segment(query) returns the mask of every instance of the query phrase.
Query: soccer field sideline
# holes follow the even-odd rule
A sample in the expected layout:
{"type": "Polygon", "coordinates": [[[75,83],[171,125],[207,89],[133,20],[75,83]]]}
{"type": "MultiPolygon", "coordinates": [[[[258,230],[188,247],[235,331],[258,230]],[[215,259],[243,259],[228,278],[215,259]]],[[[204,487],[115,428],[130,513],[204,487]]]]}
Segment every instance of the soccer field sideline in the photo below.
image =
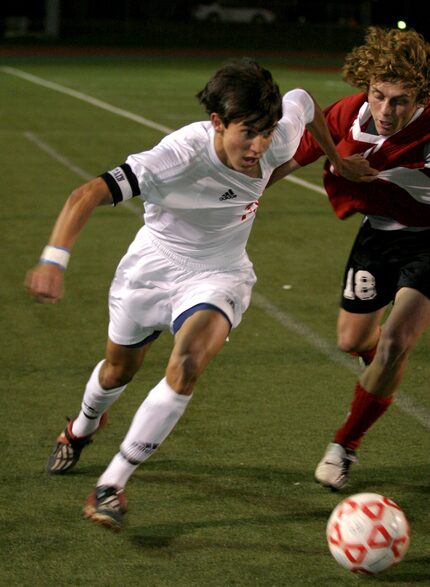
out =
{"type": "MultiPolygon", "coordinates": [[[[359,367],[347,356],[342,353],[332,344],[308,327],[280,309],[261,294],[254,292],[252,302],[284,327],[303,338],[308,344],[319,351],[334,363],[347,369],[357,375],[360,371],[359,367]]],[[[15,68],[3,65],[0,69],[3,73],[15,76],[27,81],[85,102],[91,105],[166,134],[172,132],[173,129],[157,123],[134,113],[115,106],[86,94],[15,68]]],[[[425,428],[430,431],[430,411],[418,402],[403,393],[396,393],[396,404],[404,413],[413,418],[425,428]]],[[[89,180],[92,176],[53,148],[33,133],[27,132],[25,137],[55,160],[65,166],[79,177],[85,181],[89,180]]],[[[317,193],[325,195],[325,190],[319,186],[297,177],[289,176],[286,180],[317,193]]],[[[122,204],[132,213],[141,216],[142,210],[129,201],[122,204]]]]}

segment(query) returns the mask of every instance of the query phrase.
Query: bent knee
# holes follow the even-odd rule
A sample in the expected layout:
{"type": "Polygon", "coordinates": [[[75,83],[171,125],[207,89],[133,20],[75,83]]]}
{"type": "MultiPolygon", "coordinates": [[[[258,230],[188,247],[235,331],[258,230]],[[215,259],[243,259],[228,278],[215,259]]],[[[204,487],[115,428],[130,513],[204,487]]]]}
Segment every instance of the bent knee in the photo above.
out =
{"type": "Polygon", "coordinates": [[[363,342],[362,338],[358,337],[356,332],[348,330],[346,331],[338,332],[337,341],[337,346],[340,351],[347,353],[357,352],[362,350],[363,342]]]}
{"type": "Polygon", "coordinates": [[[170,359],[166,371],[166,376],[170,384],[177,393],[189,393],[200,375],[204,369],[205,362],[198,359],[200,358],[188,353],[187,355],[173,355],[170,359]]]}
{"type": "Polygon", "coordinates": [[[116,365],[110,363],[106,360],[101,368],[99,378],[101,386],[105,389],[111,389],[123,386],[129,383],[133,378],[135,374],[134,370],[120,364],[116,365]]]}
{"type": "Polygon", "coordinates": [[[337,336],[337,346],[342,352],[349,353],[368,351],[374,348],[378,342],[380,334],[380,328],[374,329],[361,328],[357,326],[358,327],[351,327],[338,329],[337,336]]]}
{"type": "Polygon", "coordinates": [[[351,340],[352,341],[345,339],[339,339],[338,337],[337,344],[337,348],[341,351],[345,353],[348,353],[357,352],[357,345],[351,340]]]}

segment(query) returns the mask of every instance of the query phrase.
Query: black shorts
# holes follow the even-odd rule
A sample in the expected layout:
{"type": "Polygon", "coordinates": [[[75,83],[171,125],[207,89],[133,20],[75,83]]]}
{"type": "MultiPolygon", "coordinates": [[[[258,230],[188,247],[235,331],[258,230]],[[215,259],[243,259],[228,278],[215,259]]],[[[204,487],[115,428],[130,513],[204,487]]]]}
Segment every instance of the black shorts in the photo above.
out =
{"type": "Polygon", "coordinates": [[[369,313],[384,307],[393,301],[398,290],[404,287],[414,288],[430,299],[430,229],[422,231],[411,231],[397,230],[391,231],[377,230],[372,228],[369,221],[364,221],[358,233],[349,257],[344,276],[341,307],[351,313],[369,313]]]}

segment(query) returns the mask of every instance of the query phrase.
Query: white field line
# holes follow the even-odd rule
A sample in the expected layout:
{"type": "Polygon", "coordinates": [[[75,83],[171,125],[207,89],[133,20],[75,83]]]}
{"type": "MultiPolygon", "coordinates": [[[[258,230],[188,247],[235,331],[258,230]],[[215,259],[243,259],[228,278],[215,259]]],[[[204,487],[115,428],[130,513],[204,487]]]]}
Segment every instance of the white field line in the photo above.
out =
{"type": "Polygon", "coordinates": [[[133,113],[88,95],[56,83],[12,67],[2,66],[0,71],[18,77],[27,81],[80,100],[98,108],[128,119],[152,129],[165,133],[171,132],[170,128],[152,121],[133,113]]]}
{"type": "MultiPolygon", "coordinates": [[[[311,346],[325,356],[329,360],[334,363],[349,370],[358,376],[362,370],[356,361],[352,358],[338,350],[336,346],[322,337],[307,326],[296,320],[290,315],[281,310],[264,296],[259,293],[254,291],[252,295],[253,304],[258,307],[274,319],[288,330],[298,335],[302,338],[311,346]]],[[[404,393],[397,392],[395,396],[395,403],[402,411],[413,418],[429,431],[430,429],[430,411],[424,406],[404,393]]]]}
{"type": "Polygon", "coordinates": [[[326,196],[326,191],[322,187],[295,176],[290,175],[282,179],[298,185],[305,188],[323,195],[326,196]]]}
{"type": "MultiPolygon", "coordinates": [[[[41,150],[48,154],[53,159],[75,173],[77,176],[85,181],[88,181],[94,177],[92,175],[61,154],[55,149],[35,134],[29,131],[24,133],[24,136],[41,150]]],[[[133,204],[133,200],[129,200],[122,203],[122,205],[134,213],[142,216],[143,212],[142,207],[138,207],[133,204]]]]}
{"type": "MultiPolygon", "coordinates": [[[[297,321],[293,317],[281,310],[258,292],[253,292],[253,303],[287,329],[302,337],[308,344],[326,356],[328,360],[353,372],[358,375],[359,369],[347,356],[342,353],[332,344],[305,325],[297,321]]],[[[86,102],[92,105],[156,130],[166,133],[173,132],[170,128],[163,126],[127,111],[108,104],[85,94],[70,89],[66,87],[11,67],[1,67],[0,71],[19,77],[25,80],[62,93],[86,102]]],[[[396,393],[396,405],[405,413],[416,420],[426,429],[430,431],[430,411],[418,402],[403,393],[396,393]]],[[[58,152],[31,132],[26,132],[25,136],[54,159],[86,181],[92,177],[91,175],[58,152]]],[[[296,177],[290,177],[284,178],[310,190],[326,195],[321,187],[296,177]]],[[[133,213],[141,216],[141,209],[126,201],[123,205],[130,204],[126,207],[133,213]]]]}

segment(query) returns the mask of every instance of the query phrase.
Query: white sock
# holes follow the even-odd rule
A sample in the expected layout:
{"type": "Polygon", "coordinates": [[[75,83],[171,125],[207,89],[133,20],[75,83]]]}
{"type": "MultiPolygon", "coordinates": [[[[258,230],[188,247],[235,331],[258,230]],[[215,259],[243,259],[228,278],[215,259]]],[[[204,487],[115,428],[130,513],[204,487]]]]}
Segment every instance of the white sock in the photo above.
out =
{"type": "Polygon", "coordinates": [[[170,387],[164,378],[152,389],[137,411],[127,434],[120,448],[120,452],[116,455],[98,481],[96,485],[111,485],[123,488],[134,470],[152,454],[172,430],[184,412],[192,396],[179,395],[170,387]]]}
{"type": "Polygon", "coordinates": [[[97,430],[102,415],[118,398],[125,389],[126,385],[108,390],[102,388],[99,381],[99,373],[104,360],[102,360],[95,367],[87,383],[81,406],[81,410],[77,418],[73,421],[72,428],[72,433],[78,437],[82,437],[91,434],[97,430]]]}
{"type": "Polygon", "coordinates": [[[97,481],[97,486],[99,487],[103,485],[114,486],[120,488],[124,488],[129,478],[139,465],[137,464],[131,464],[119,451],[112,460],[105,471],[97,481]]]}

